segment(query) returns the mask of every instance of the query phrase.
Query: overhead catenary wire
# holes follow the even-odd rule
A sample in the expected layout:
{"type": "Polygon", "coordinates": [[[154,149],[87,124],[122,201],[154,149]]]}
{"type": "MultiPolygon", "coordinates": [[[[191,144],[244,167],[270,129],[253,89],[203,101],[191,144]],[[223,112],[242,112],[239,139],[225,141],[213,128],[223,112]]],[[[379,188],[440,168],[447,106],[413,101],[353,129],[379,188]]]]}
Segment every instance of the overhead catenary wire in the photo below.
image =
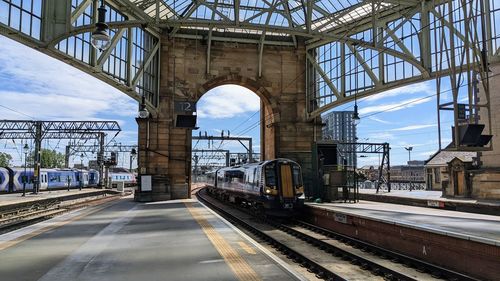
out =
{"type": "Polygon", "coordinates": [[[30,118],[31,119],[35,120],[36,118],[32,116],[26,114],[17,110],[11,108],[3,105],[0,105],[0,107],[2,107],[6,109],[21,115],[23,115],[30,118]]]}

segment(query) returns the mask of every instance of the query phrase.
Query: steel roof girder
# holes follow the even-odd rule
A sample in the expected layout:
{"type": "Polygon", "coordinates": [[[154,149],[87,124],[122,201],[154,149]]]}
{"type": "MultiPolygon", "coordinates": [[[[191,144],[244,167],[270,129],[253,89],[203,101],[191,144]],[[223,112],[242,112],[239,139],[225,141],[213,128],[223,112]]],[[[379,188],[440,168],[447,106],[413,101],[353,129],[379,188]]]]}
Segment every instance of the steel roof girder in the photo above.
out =
{"type": "Polygon", "coordinates": [[[436,16],[437,17],[438,17],[442,24],[446,25],[450,31],[464,43],[464,47],[472,49],[475,55],[480,57],[480,50],[477,49],[475,45],[472,45],[465,40],[464,35],[461,33],[455,28],[453,26],[450,22],[443,18],[445,17],[440,14],[441,13],[432,8],[430,12],[436,16]]]}
{"type": "MultiPolygon", "coordinates": [[[[342,36],[347,36],[355,33],[373,28],[371,17],[367,17],[356,22],[345,25],[338,28],[334,29],[335,32],[323,32],[331,35],[342,36]],[[352,27],[353,23],[356,26],[352,27]],[[365,20],[366,22],[362,21],[365,20]]],[[[379,14],[379,22],[381,19],[384,23],[399,19],[404,18],[402,22],[395,27],[394,30],[398,29],[420,11],[419,7],[414,7],[411,9],[407,9],[399,10],[397,15],[391,12],[391,16],[386,16],[391,10],[385,10],[379,14]]],[[[316,38],[313,38],[306,41],[307,48],[312,48],[323,45],[336,40],[324,40],[316,38]]],[[[384,42],[387,37],[387,34],[384,38],[384,42]]]]}
{"type": "Polygon", "coordinates": [[[243,22],[250,23],[251,23],[252,20],[261,16],[266,13],[268,13],[268,14],[265,25],[267,25],[269,21],[271,15],[274,13],[281,14],[279,15],[286,16],[280,11],[276,9],[279,5],[284,3],[287,0],[273,0],[272,5],[270,3],[270,6],[266,8],[260,10],[260,12],[255,14],[252,16],[244,20],[243,22]]]}
{"type": "Polygon", "coordinates": [[[142,77],[145,70],[151,63],[154,57],[158,54],[160,48],[161,41],[158,41],[149,54],[137,72],[135,76],[132,80],[131,85],[132,88],[135,88],[140,78],[142,77]]]}
{"type": "Polygon", "coordinates": [[[49,41],[53,38],[66,33],[71,29],[71,2],[66,0],[45,0],[42,8],[41,31],[41,41],[45,42],[49,41]]]}
{"type": "Polygon", "coordinates": [[[83,14],[88,7],[92,4],[93,0],[83,0],[78,6],[71,14],[71,18],[70,22],[73,23],[83,14]]]}
{"type": "Polygon", "coordinates": [[[378,78],[368,66],[366,63],[366,62],[360,54],[353,49],[356,47],[351,44],[346,44],[351,51],[355,56],[355,58],[362,67],[367,74],[368,74],[374,85],[378,85],[382,83],[380,81],[378,78]]]}
{"type": "MultiPolygon", "coordinates": [[[[212,41],[227,42],[233,42],[249,44],[254,44],[258,45],[260,41],[260,39],[239,38],[229,37],[213,36],[212,34],[212,41]]],[[[178,33],[172,37],[176,38],[180,38],[196,40],[208,39],[209,38],[208,34],[211,34],[209,30],[207,35],[202,35],[186,34],[178,33]]],[[[295,46],[293,42],[281,41],[274,41],[264,40],[264,44],[268,45],[283,46],[295,46]]]]}
{"type": "Polygon", "coordinates": [[[341,95],[339,91],[335,86],[327,75],[319,65],[314,57],[308,52],[306,52],[306,59],[309,61],[316,71],[318,71],[321,77],[325,82],[337,98],[337,99],[341,99],[341,95]]]}
{"type": "Polygon", "coordinates": [[[240,0],[233,0],[234,6],[234,10],[235,22],[238,27],[240,20],[239,16],[240,0]]]}
{"type": "Polygon", "coordinates": [[[124,34],[127,29],[125,28],[121,28],[116,32],[111,41],[109,48],[104,51],[98,59],[97,62],[97,68],[102,69],[104,63],[109,57],[115,48],[118,43],[122,38],[124,34]]]}
{"type": "MultiPolygon", "coordinates": [[[[185,15],[181,14],[180,17],[180,19],[186,19],[190,17],[192,13],[194,13],[198,7],[199,7],[206,1],[202,0],[197,0],[199,1],[192,1],[189,7],[185,10],[186,14],[185,15]]],[[[171,36],[176,33],[179,29],[181,27],[175,27],[170,33],[169,35],[171,36]]]]}

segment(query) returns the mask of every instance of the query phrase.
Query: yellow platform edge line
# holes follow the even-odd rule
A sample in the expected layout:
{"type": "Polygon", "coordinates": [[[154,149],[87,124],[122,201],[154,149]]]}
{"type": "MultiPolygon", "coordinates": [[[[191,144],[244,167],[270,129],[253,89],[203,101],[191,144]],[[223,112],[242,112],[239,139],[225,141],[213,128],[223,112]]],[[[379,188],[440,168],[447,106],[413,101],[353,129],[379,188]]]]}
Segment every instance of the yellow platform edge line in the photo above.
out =
{"type": "Polygon", "coordinates": [[[256,254],[256,251],[251,247],[244,242],[243,241],[239,241],[238,243],[242,249],[246,251],[248,253],[254,255],[256,254]]]}
{"type": "Polygon", "coordinates": [[[198,210],[194,207],[192,203],[188,202],[183,202],[192,216],[201,227],[205,234],[214,246],[219,253],[224,259],[236,276],[240,281],[253,281],[262,280],[259,276],[252,268],[230,244],[221,236],[198,210]]]}

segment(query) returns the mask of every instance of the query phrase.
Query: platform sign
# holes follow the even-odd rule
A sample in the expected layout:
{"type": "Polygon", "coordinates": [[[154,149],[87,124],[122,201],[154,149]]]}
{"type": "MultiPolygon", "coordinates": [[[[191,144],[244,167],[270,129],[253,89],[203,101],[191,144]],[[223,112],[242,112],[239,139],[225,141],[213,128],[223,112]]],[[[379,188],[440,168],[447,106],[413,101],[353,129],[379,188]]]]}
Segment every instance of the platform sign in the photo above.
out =
{"type": "Polygon", "coordinates": [[[196,112],[196,103],[191,101],[175,101],[174,104],[174,109],[175,113],[179,114],[183,114],[196,112]]]}
{"type": "Polygon", "coordinates": [[[141,180],[141,184],[140,188],[141,192],[153,191],[152,190],[152,179],[151,175],[142,175],[140,176],[141,180]]]}
{"type": "Polygon", "coordinates": [[[334,219],[336,222],[340,222],[341,223],[346,224],[348,223],[347,216],[348,215],[337,213],[334,214],[334,219]]]}
{"type": "Polygon", "coordinates": [[[466,105],[464,104],[457,104],[458,110],[458,119],[463,120],[467,119],[466,118],[466,105]]]}
{"type": "Polygon", "coordinates": [[[444,208],[444,202],[436,200],[428,200],[427,202],[427,206],[432,207],[440,208],[444,208]]]}

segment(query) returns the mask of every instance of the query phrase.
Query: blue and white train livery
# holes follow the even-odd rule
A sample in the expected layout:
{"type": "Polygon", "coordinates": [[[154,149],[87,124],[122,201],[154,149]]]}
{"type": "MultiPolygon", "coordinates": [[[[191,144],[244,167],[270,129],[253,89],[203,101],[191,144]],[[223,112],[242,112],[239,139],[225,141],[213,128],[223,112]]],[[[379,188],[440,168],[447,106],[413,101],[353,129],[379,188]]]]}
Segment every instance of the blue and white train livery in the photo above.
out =
{"type": "MultiPolygon", "coordinates": [[[[40,190],[60,189],[71,188],[86,187],[93,186],[97,186],[99,179],[99,173],[95,170],[54,169],[41,169],[40,174],[40,190]]],[[[25,172],[24,168],[13,168],[5,167],[0,169],[0,192],[18,192],[23,190],[24,183],[26,186],[26,190],[33,190],[33,185],[34,173],[33,169],[29,169],[25,172]]]]}

